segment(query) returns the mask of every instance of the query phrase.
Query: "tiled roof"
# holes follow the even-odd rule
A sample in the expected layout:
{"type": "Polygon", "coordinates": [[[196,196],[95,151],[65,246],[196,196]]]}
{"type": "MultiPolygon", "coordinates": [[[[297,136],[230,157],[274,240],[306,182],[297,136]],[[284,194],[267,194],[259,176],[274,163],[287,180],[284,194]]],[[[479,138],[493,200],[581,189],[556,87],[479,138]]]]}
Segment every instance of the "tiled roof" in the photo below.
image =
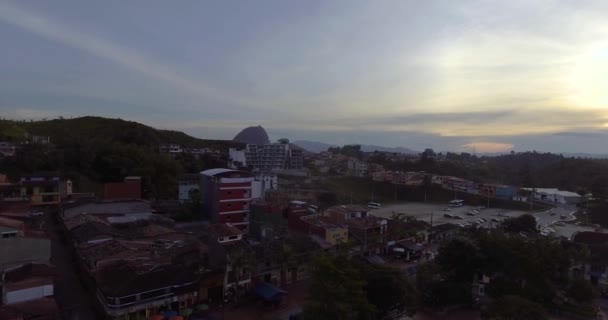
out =
{"type": "Polygon", "coordinates": [[[311,215],[303,216],[301,218],[304,222],[327,229],[330,229],[341,228],[343,227],[339,225],[331,222],[331,220],[327,217],[323,216],[319,214],[315,214],[311,215]]]}
{"type": "Polygon", "coordinates": [[[353,228],[359,228],[366,229],[373,228],[381,226],[382,221],[386,221],[386,219],[374,216],[370,216],[366,217],[361,217],[349,219],[344,222],[350,227],[353,228]]]}
{"type": "Polygon", "coordinates": [[[67,219],[63,222],[68,230],[71,230],[85,223],[90,222],[94,222],[102,224],[109,225],[110,224],[106,220],[94,215],[88,214],[80,214],[73,217],[67,219]]]}
{"type": "Polygon", "coordinates": [[[573,241],[579,243],[583,243],[589,245],[597,245],[608,244],[608,233],[603,233],[588,231],[582,231],[584,232],[579,232],[573,237],[573,241]]]}
{"type": "Polygon", "coordinates": [[[109,296],[118,297],[125,296],[167,287],[184,285],[193,282],[197,281],[196,270],[187,268],[181,265],[175,265],[169,264],[160,266],[152,264],[148,265],[139,263],[130,263],[122,261],[117,263],[109,265],[101,269],[95,276],[98,287],[105,295],[109,296]]]}
{"type": "Polygon", "coordinates": [[[124,201],[113,201],[91,202],[88,203],[75,205],[69,208],[64,209],[64,215],[66,219],[83,213],[90,214],[119,214],[117,215],[132,213],[153,212],[149,202],[142,200],[126,200],[124,201]]]}

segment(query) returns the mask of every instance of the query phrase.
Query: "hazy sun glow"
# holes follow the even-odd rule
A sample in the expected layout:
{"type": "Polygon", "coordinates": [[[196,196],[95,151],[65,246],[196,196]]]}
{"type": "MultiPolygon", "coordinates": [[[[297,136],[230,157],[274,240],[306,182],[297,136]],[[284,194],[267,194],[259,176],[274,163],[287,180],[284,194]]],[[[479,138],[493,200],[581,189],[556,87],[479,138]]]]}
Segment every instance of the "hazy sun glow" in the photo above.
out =
{"type": "Polygon", "coordinates": [[[608,43],[594,45],[579,57],[571,76],[570,80],[572,99],[574,103],[581,107],[602,108],[608,108],[608,43]]]}

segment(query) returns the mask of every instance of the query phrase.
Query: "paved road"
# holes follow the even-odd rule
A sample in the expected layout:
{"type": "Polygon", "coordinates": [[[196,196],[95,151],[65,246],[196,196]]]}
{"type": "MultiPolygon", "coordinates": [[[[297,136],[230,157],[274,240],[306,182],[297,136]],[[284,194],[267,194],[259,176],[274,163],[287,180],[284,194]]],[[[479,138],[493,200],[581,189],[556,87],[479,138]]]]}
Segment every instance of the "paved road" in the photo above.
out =
{"type": "Polygon", "coordinates": [[[54,288],[54,295],[58,305],[62,319],[71,320],[92,320],[97,319],[93,310],[93,306],[92,297],[82,284],[76,270],[72,257],[71,252],[63,240],[57,221],[49,216],[55,213],[51,212],[47,218],[47,230],[51,238],[51,259],[56,268],[57,275],[55,279],[54,288]]]}

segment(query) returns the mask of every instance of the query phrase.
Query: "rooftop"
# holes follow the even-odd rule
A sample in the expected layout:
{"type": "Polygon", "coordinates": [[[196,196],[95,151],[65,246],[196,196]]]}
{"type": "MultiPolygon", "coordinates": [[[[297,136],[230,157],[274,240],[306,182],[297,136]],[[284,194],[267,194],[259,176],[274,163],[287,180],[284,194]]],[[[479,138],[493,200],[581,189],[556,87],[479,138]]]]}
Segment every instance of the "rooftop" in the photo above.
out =
{"type": "Polygon", "coordinates": [[[125,201],[112,201],[92,202],[73,206],[64,210],[64,215],[65,219],[68,219],[79,214],[117,214],[140,213],[142,212],[151,213],[152,209],[149,202],[141,200],[129,200],[125,201]]]}
{"type": "Polygon", "coordinates": [[[0,226],[0,234],[7,233],[11,233],[20,231],[18,230],[20,229],[6,227],[1,225],[0,226]]]}
{"type": "Polygon", "coordinates": [[[97,223],[109,225],[109,222],[102,218],[97,216],[84,213],[83,214],[79,214],[70,218],[66,219],[64,222],[65,227],[69,230],[71,230],[79,226],[88,222],[97,222],[97,223]]]}
{"type": "Polygon", "coordinates": [[[343,228],[343,226],[338,225],[331,222],[331,220],[327,217],[323,216],[319,214],[313,214],[311,215],[303,216],[301,217],[302,221],[303,221],[312,225],[313,225],[327,229],[332,229],[343,228]]]}
{"type": "Polygon", "coordinates": [[[51,251],[50,240],[44,239],[28,238],[14,237],[0,240],[0,268],[4,268],[33,262],[46,263],[50,260],[50,255],[51,251]]]}
{"type": "Polygon", "coordinates": [[[219,237],[225,237],[242,235],[243,234],[241,230],[236,227],[233,226],[228,224],[223,224],[219,223],[221,224],[213,224],[210,226],[215,235],[219,237]]]}
{"type": "Polygon", "coordinates": [[[200,174],[207,176],[214,176],[229,173],[248,173],[246,172],[232,169],[222,168],[213,168],[215,169],[210,169],[200,172],[200,174]]]}
{"type": "Polygon", "coordinates": [[[608,233],[602,233],[590,231],[582,231],[584,232],[579,232],[574,235],[573,240],[574,242],[581,243],[589,245],[604,245],[608,244],[608,233]]]}
{"type": "Polygon", "coordinates": [[[367,217],[359,217],[346,220],[345,222],[349,227],[354,228],[366,229],[378,227],[382,225],[387,223],[387,220],[379,217],[373,216],[369,216],[367,217]]]}
{"type": "Polygon", "coordinates": [[[541,193],[551,195],[559,195],[565,197],[580,197],[582,196],[577,193],[568,191],[562,191],[558,189],[554,188],[523,188],[523,190],[530,191],[532,191],[536,193],[541,193]]]}
{"type": "Polygon", "coordinates": [[[197,278],[195,273],[196,268],[190,269],[178,264],[174,265],[170,264],[160,266],[158,265],[147,265],[144,263],[132,263],[121,261],[105,267],[95,274],[96,281],[101,291],[107,296],[112,297],[119,297],[133,295],[139,293],[167,287],[186,285],[195,282],[197,278]]]}
{"type": "Polygon", "coordinates": [[[327,213],[335,212],[340,213],[362,212],[366,212],[370,210],[360,205],[339,205],[337,206],[333,206],[327,209],[326,212],[327,213]]]}
{"type": "Polygon", "coordinates": [[[431,228],[431,231],[436,233],[437,232],[445,232],[458,229],[460,228],[455,224],[449,223],[445,223],[443,224],[436,225],[431,228]]]}
{"type": "Polygon", "coordinates": [[[48,320],[55,319],[59,311],[54,298],[50,297],[43,298],[15,304],[5,305],[0,306],[0,314],[2,315],[2,319],[13,320],[31,319],[42,320],[48,320]]]}

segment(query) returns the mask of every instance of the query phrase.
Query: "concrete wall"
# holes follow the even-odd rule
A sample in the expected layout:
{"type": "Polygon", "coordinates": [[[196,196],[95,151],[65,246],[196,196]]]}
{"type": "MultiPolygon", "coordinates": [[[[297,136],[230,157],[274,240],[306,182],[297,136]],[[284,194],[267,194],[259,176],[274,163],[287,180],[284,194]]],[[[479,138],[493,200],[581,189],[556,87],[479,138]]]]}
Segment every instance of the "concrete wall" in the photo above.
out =
{"type": "Polygon", "coordinates": [[[3,298],[3,302],[6,304],[16,303],[33,300],[53,295],[54,288],[52,284],[36,287],[6,292],[3,298]]]}

